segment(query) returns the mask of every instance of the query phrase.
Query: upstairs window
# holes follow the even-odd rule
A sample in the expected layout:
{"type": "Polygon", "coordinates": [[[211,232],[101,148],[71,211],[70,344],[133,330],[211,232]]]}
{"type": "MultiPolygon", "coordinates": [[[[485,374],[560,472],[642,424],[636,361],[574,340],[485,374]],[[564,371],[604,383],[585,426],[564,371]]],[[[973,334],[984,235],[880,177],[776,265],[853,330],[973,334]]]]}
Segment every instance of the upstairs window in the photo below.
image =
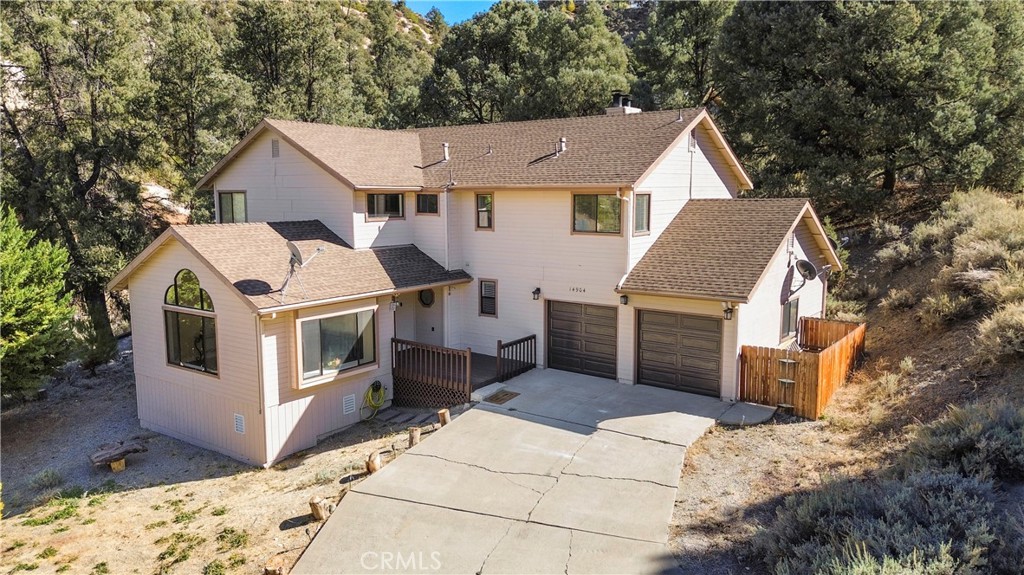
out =
{"type": "Polygon", "coordinates": [[[343,371],[376,362],[375,313],[373,309],[327,317],[305,320],[300,323],[302,367],[302,377],[304,381],[337,374],[343,371]]]}
{"type": "Polygon", "coordinates": [[[634,234],[645,234],[650,232],[650,201],[651,197],[650,194],[637,194],[634,200],[634,234]]]}
{"type": "Polygon", "coordinates": [[[497,317],[496,300],[496,281],[492,280],[480,280],[479,285],[480,292],[479,313],[482,316],[497,317]]]}
{"type": "Polygon", "coordinates": [[[615,195],[579,194],[573,196],[573,231],[581,233],[602,233],[617,234],[621,232],[621,200],[615,195]]]}
{"type": "Polygon", "coordinates": [[[181,269],[175,277],[175,282],[166,290],[164,306],[167,358],[168,364],[213,374],[218,373],[216,337],[216,323],[213,304],[208,293],[202,288],[196,275],[188,269],[181,269]]]}
{"type": "Polygon", "coordinates": [[[246,195],[244,191],[234,191],[230,192],[218,192],[219,214],[220,223],[241,223],[247,221],[246,202],[246,195]]]}
{"type": "Polygon", "coordinates": [[[476,229],[493,229],[493,194],[476,194],[476,229]]]}
{"type": "Polygon", "coordinates": [[[416,211],[418,215],[424,214],[431,215],[437,215],[439,212],[438,194],[416,194],[416,211]]]}
{"type": "Polygon", "coordinates": [[[404,217],[404,194],[398,193],[393,194],[367,194],[367,217],[379,219],[392,218],[400,218],[404,217]]]}
{"type": "Polygon", "coordinates": [[[782,306],[782,318],[780,339],[783,340],[796,336],[798,327],[798,304],[799,298],[792,298],[782,306]]]}

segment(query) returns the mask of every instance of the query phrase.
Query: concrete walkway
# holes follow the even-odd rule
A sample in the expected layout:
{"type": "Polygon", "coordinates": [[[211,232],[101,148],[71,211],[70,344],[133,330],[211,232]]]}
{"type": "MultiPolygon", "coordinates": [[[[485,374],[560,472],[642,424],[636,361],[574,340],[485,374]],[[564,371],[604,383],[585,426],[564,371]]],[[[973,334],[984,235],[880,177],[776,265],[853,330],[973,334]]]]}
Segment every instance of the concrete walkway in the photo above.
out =
{"type": "MultiPolygon", "coordinates": [[[[482,402],[357,486],[344,499],[292,570],[293,574],[364,573],[674,573],[679,569],[666,547],[669,524],[686,447],[737,406],[705,397],[644,386],[628,386],[597,378],[552,370],[534,370],[507,383],[504,389],[521,394],[500,406],[482,402]]],[[[745,423],[756,410],[740,405],[745,423]]],[[[770,418],[772,409],[759,414],[770,418]]]]}

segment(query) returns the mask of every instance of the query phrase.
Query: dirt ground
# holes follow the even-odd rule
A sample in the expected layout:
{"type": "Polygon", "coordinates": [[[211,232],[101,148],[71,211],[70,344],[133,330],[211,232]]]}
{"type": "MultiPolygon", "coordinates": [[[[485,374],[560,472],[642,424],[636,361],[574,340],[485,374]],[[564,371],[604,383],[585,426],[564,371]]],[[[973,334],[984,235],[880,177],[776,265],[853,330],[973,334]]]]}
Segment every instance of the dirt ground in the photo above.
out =
{"type": "Polygon", "coordinates": [[[336,499],[345,484],[359,479],[367,455],[376,450],[385,451],[385,460],[398,454],[408,440],[404,430],[371,421],[359,424],[269,469],[256,469],[215,453],[142,429],[138,424],[129,343],[127,339],[118,361],[101,368],[95,378],[84,377],[72,366],[50,387],[48,399],[5,410],[2,415],[2,468],[4,516],[0,526],[0,574],[32,569],[32,573],[259,573],[274,556],[291,566],[320,525],[311,518],[308,502],[313,495],[336,499]],[[93,468],[87,457],[99,444],[136,437],[144,440],[149,452],[128,456],[126,470],[115,475],[107,467],[93,468]],[[61,477],[60,485],[43,485],[44,473],[61,477]]]}

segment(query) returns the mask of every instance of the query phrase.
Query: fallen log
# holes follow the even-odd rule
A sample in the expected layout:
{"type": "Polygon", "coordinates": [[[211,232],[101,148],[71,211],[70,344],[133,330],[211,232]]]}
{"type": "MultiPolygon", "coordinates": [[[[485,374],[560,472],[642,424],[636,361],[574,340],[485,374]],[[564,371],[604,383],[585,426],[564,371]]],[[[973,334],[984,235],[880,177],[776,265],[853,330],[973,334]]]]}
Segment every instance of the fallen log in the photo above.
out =
{"type": "Polygon", "coordinates": [[[142,443],[138,441],[122,441],[122,442],[102,444],[97,451],[90,456],[91,463],[96,466],[103,465],[109,465],[114,472],[124,471],[125,465],[125,458],[127,454],[145,452],[149,449],[142,443]]]}

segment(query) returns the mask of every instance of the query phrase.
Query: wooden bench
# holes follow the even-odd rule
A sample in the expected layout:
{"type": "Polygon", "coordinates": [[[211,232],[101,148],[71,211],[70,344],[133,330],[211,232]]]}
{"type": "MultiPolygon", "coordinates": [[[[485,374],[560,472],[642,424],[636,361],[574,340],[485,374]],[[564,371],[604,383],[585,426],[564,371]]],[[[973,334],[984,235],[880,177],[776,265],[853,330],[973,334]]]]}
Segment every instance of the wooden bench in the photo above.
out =
{"type": "Polygon", "coordinates": [[[119,472],[125,470],[125,457],[127,454],[144,452],[149,451],[147,447],[139,441],[122,441],[122,442],[102,444],[96,452],[89,457],[95,466],[104,465],[109,465],[113,472],[119,472]]]}

